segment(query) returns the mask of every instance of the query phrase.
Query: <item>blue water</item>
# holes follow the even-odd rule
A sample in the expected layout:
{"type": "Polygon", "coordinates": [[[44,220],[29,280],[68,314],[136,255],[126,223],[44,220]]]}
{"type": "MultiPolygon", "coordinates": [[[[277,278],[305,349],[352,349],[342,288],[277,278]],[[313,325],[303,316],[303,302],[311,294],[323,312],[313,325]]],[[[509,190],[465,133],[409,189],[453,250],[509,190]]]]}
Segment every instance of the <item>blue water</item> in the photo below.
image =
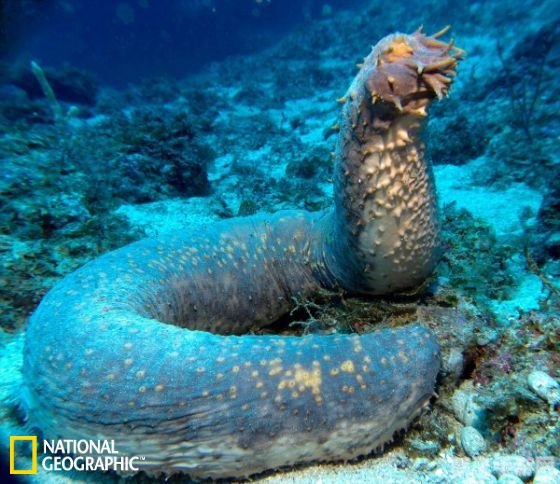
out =
{"type": "MultiPolygon", "coordinates": [[[[4,8],[6,49],[13,57],[30,56],[52,66],[68,64],[91,71],[103,81],[120,86],[148,77],[167,76],[183,76],[230,55],[254,52],[276,41],[289,30],[321,16],[323,3],[315,0],[303,0],[287,2],[245,0],[227,1],[125,1],[85,0],[66,2],[30,2],[6,1],[4,8]]],[[[357,4],[356,0],[347,1],[336,0],[328,4],[334,9],[357,4]]]]}
{"type": "MultiPolygon", "coordinates": [[[[0,9],[0,365],[0,450],[7,446],[5,437],[26,431],[17,412],[22,347],[27,321],[47,291],[70,272],[104,253],[146,236],[161,236],[230,218],[293,208],[317,211],[332,204],[332,157],[339,104],[362,59],[379,39],[395,31],[412,33],[422,25],[429,35],[451,24],[452,30],[443,37],[466,51],[449,97],[433,105],[423,139],[434,169],[441,211],[443,257],[423,293],[402,299],[359,301],[352,310],[338,302],[308,306],[295,314],[296,326],[358,332],[372,330],[378,320],[417,320],[437,329],[447,360],[431,415],[412,438],[398,441],[407,459],[423,458],[438,465],[438,452],[464,458],[465,453],[454,436],[460,416],[448,417],[454,396],[464,390],[479,397],[487,419],[477,428],[487,441],[488,457],[498,453],[547,458],[559,469],[558,404],[533,395],[526,382],[530,371],[539,370],[560,382],[560,33],[560,6],[557,0],[424,1],[336,0],[126,0],[3,0],[0,9]]],[[[0,481],[7,464],[1,454],[0,481]]]]}

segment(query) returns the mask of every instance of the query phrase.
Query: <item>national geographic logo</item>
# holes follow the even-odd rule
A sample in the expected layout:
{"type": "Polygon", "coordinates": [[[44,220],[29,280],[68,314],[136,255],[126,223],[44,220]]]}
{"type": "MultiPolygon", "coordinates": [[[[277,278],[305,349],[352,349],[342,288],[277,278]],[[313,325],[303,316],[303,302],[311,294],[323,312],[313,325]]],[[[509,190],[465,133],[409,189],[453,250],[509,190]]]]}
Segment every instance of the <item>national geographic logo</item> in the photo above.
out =
{"type": "Polygon", "coordinates": [[[42,454],[38,458],[38,436],[10,436],[9,451],[9,467],[11,475],[36,474],[40,465],[41,469],[48,472],[65,471],[99,471],[103,472],[110,471],[121,473],[134,473],[140,471],[139,464],[145,460],[145,456],[134,456],[120,455],[113,440],[78,440],[70,439],[42,440],[42,454]]]}
{"type": "Polygon", "coordinates": [[[10,474],[14,475],[31,474],[37,474],[37,436],[10,436],[9,447],[9,462],[10,474]],[[16,465],[16,456],[24,454],[19,448],[25,443],[29,443],[31,447],[31,468],[19,468],[16,465]]]}

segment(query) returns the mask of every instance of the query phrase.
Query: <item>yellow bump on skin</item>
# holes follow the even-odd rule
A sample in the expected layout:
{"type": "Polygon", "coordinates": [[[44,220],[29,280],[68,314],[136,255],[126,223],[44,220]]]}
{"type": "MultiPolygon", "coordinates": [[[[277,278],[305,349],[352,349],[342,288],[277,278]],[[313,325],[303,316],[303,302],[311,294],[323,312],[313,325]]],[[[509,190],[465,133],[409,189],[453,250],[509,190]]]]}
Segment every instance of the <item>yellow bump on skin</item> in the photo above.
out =
{"type": "Polygon", "coordinates": [[[291,394],[292,398],[297,398],[299,395],[300,394],[296,391],[293,391],[291,394]]]}
{"type": "Polygon", "coordinates": [[[224,399],[222,398],[224,398],[222,394],[218,394],[217,396],[216,394],[216,399],[220,401],[224,399]]]}
{"type": "Polygon", "coordinates": [[[272,369],[271,369],[268,374],[270,376],[274,376],[282,372],[282,367],[277,367],[272,369]]]}
{"type": "Polygon", "coordinates": [[[145,376],[145,372],[144,370],[140,370],[136,372],[136,377],[139,378],[143,378],[145,376]]]}
{"type": "Polygon", "coordinates": [[[124,365],[126,366],[130,366],[132,365],[134,360],[132,358],[128,358],[124,360],[124,365]]]}
{"type": "Polygon", "coordinates": [[[138,388],[138,392],[140,393],[144,393],[146,392],[146,388],[145,386],[141,386],[138,388]]]}
{"type": "Polygon", "coordinates": [[[135,407],[136,403],[136,402],[132,400],[133,401],[129,401],[128,404],[129,407],[135,407]]]}
{"type": "Polygon", "coordinates": [[[243,411],[247,411],[249,408],[249,404],[245,403],[247,404],[243,404],[241,407],[241,408],[243,411]]]}
{"type": "Polygon", "coordinates": [[[330,370],[330,375],[332,376],[336,376],[338,375],[340,370],[338,369],[340,368],[334,368],[330,370]]]}
{"type": "Polygon", "coordinates": [[[224,374],[223,373],[219,373],[216,375],[216,379],[219,380],[223,379],[224,378],[224,374]]]}
{"type": "Polygon", "coordinates": [[[243,366],[246,368],[248,368],[252,366],[252,363],[250,361],[246,361],[248,362],[245,362],[243,366]]]}
{"type": "Polygon", "coordinates": [[[165,386],[163,384],[159,384],[155,386],[155,391],[158,392],[162,392],[164,390],[165,386]]]}
{"type": "Polygon", "coordinates": [[[393,62],[399,58],[405,57],[409,57],[413,53],[413,49],[403,40],[394,40],[391,44],[385,53],[387,57],[387,59],[391,58],[390,62],[393,62]]]}
{"type": "Polygon", "coordinates": [[[368,364],[371,363],[371,359],[370,357],[366,355],[363,360],[364,362],[368,364]]]}
{"type": "Polygon", "coordinates": [[[221,357],[219,357],[215,360],[219,363],[223,363],[225,360],[225,358],[220,356],[221,357]]]}
{"type": "Polygon", "coordinates": [[[324,355],[323,358],[323,360],[328,361],[332,360],[331,359],[330,355],[324,355]]]}
{"type": "Polygon", "coordinates": [[[132,349],[133,345],[132,343],[128,342],[123,345],[123,346],[125,350],[129,350],[132,349]]]}
{"type": "Polygon", "coordinates": [[[109,373],[106,378],[107,378],[107,380],[111,381],[115,380],[115,374],[113,373],[109,373]]]}
{"type": "Polygon", "coordinates": [[[387,359],[384,357],[382,357],[380,361],[382,362],[380,363],[384,366],[387,366],[387,359]]]}
{"type": "Polygon", "coordinates": [[[268,396],[268,392],[265,391],[261,393],[260,396],[260,397],[264,399],[265,398],[268,396]]]}
{"type": "Polygon", "coordinates": [[[251,376],[255,378],[258,377],[259,373],[257,370],[253,370],[251,373],[251,376]]]}
{"type": "Polygon", "coordinates": [[[237,366],[233,366],[232,368],[232,372],[234,373],[238,373],[240,371],[240,367],[236,365],[237,366]]]}
{"type": "Polygon", "coordinates": [[[202,392],[202,396],[204,397],[208,397],[209,395],[209,391],[206,390],[202,392]]]}
{"type": "Polygon", "coordinates": [[[260,382],[257,382],[255,386],[256,388],[260,388],[264,386],[262,385],[264,385],[262,381],[258,381],[260,382]]]}
{"type": "Polygon", "coordinates": [[[362,367],[362,371],[364,372],[368,372],[369,370],[369,369],[368,365],[363,365],[362,367]]]}
{"type": "Polygon", "coordinates": [[[205,368],[201,367],[198,367],[196,370],[197,373],[200,374],[201,374],[205,372],[205,368]]]}
{"type": "Polygon", "coordinates": [[[349,373],[353,373],[355,370],[354,364],[352,360],[346,360],[340,365],[340,369],[345,372],[349,373]]]}
{"type": "Polygon", "coordinates": [[[283,399],[279,396],[276,396],[274,399],[275,403],[280,403],[282,400],[283,399]]]}
{"type": "Polygon", "coordinates": [[[263,360],[259,360],[261,361],[259,362],[261,366],[266,366],[267,362],[267,360],[261,359],[263,360]]]}
{"type": "Polygon", "coordinates": [[[313,394],[319,394],[322,382],[321,370],[319,366],[319,362],[314,363],[314,369],[310,371],[305,370],[299,365],[294,365],[295,370],[293,379],[284,379],[279,382],[278,389],[281,390],[285,388],[295,388],[297,386],[300,391],[304,391],[309,388],[313,394]]]}
{"type": "Polygon", "coordinates": [[[406,130],[402,129],[401,129],[397,131],[397,138],[401,141],[405,143],[405,144],[411,141],[411,139],[406,130]]]}
{"type": "Polygon", "coordinates": [[[89,356],[93,354],[93,350],[91,349],[86,349],[84,353],[85,353],[85,356],[89,356]]]}
{"type": "Polygon", "coordinates": [[[399,351],[398,355],[402,362],[406,364],[410,361],[409,360],[404,351],[399,351]]]}

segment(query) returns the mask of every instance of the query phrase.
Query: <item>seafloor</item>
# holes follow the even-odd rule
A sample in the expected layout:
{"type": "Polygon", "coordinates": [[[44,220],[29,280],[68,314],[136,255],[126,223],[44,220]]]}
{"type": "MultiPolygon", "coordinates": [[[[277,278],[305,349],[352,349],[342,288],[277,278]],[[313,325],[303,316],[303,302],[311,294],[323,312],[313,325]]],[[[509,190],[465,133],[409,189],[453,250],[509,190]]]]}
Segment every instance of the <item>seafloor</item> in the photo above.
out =
{"type": "MultiPolygon", "coordinates": [[[[414,5],[376,2],[360,13],[324,11],[324,18],[293,32],[265,51],[215,64],[193,77],[179,81],[166,79],[144,80],[121,91],[89,85],[87,73],[53,71],[42,65],[47,75],[57,79],[56,101],[30,97],[18,72],[10,86],[4,86],[0,106],[0,347],[0,439],[23,432],[17,402],[25,321],[48,289],[69,272],[98,255],[146,235],[156,236],[225,218],[288,208],[317,210],[331,204],[331,157],[340,98],[355,73],[354,67],[378,39],[394,30],[413,31],[421,21],[430,33],[452,21],[457,45],[468,52],[449,98],[432,108],[426,139],[434,165],[443,221],[445,253],[433,278],[420,295],[366,300],[343,297],[318,304],[303,300],[293,322],[302,331],[368,331],[379,325],[400,325],[417,320],[435,329],[445,351],[438,389],[430,409],[382,454],[353,463],[314,466],[262,476],[263,482],[517,482],[560,482],[560,61],[560,17],[556,0],[520,2],[420,2],[414,5]],[[528,376],[542,378],[549,391],[540,391],[528,376]]],[[[56,481],[114,482],[116,475],[65,475],[56,481]]],[[[53,482],[52,475],[38,473],[34,482],[53,482]]],[[[126,479],[146,483],[145,476],[126,479]]]]}

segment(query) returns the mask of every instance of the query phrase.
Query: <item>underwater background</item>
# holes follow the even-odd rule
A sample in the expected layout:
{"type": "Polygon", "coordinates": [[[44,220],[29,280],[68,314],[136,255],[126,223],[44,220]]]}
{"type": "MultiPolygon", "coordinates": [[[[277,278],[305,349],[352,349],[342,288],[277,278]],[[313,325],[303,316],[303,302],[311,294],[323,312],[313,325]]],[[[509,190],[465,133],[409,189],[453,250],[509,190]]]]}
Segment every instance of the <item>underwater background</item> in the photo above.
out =
{"type": "MultiPolygon", "coordinates": [[[[317,211],[332,204],[332,157],[339,106],[335,100],[343,95],[361,60],[381,37],[396,31],[413,32],[421,25],[431,34],[451,23],[456,44],[467,52],[449,98],[432,106],[425,137],[435,174],[442,219],[444,252],[430,285],[419,296],[369,299],[357,298],[305,306],[293,319],[303,333],[329,330],[367,332],[379,325],[419,321],[434,328],[443,347],[443,366],[434,406],[383,454],[351,465],[322,465],[261,478],[269,482],[465,482],[493,482],[509,473],[524,481],[560,482],[560,69],[560,6],[558,1],[484,1],[247,0],[3,1],[0,7],[0,446],[6,446],[7,436],[24,433],[16,405],[26,321],[47,291],[66,275],[101,254],[146,236],[159,236],[232,217],[295,208],[317,211]],[[535,377],[549,389],[546,393],[535,388],[535,377]]],[[[64,475],[68,481],[117,482],[115,475],[64,475]]],[[[48,483],[52,476],[39,474],[34,480],[48,483]]],[[[3,454],[0,475],[7,469],[3,454]]]]}

